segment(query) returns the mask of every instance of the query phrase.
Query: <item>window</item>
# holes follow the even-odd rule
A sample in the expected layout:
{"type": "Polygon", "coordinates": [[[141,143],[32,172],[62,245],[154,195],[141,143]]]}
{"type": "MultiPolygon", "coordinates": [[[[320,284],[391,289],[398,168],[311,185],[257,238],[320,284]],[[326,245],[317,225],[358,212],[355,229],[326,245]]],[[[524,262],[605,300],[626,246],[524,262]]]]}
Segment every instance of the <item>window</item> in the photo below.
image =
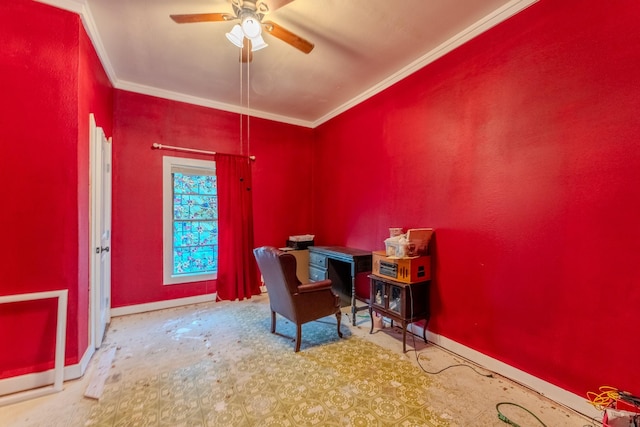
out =
{"type": "Polygon", "coordinates": [[[163,156],[163,265],[164,285],[215,279],[217,275],[218,257],[218,212],[215,162],[165,156],[163,156]]]}

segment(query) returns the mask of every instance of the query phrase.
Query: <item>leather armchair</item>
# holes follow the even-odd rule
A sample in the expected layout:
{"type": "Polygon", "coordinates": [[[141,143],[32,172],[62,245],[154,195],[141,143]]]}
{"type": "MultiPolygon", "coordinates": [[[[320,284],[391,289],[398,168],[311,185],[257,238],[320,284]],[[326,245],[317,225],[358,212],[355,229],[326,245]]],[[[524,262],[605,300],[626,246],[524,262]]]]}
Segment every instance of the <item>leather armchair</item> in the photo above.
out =
{"type": "Polygon", "coordinates": [[[295,352],[299,351],[301,343],[301,328],[302,324],[331,315],[335,315],[337,320],[337,328],[338,336],[343,337],[340,328],[341,323],[340,298],[331,289],[331,280],[326,280],[302,284],[298,279],[296,273],[296,259],[293,255],[269,246],[264,246],[253,250],[259,268],[264,280],[269,296],[271,312],[271,332],[275,334],[276,324],[276,312],[296,324],[296,330],[295,352]]]}

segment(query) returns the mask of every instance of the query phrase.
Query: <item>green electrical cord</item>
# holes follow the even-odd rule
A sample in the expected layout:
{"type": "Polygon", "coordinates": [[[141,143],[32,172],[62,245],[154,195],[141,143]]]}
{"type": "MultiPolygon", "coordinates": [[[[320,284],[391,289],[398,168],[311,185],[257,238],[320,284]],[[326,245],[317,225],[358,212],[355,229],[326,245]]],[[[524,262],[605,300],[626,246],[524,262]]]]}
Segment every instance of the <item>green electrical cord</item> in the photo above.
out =
{"type": "Polygon", "coordinates": [[[502,421],[515,427],[520,427],[519,425],[512,421],[508,418],[500,411],[499,407],[502,405],[510,405],[515,406],[527,412],[537,420],[543,427],[547,427],[537,416],[527,409],[517,404],[509,402],[501,402],[496,405],[496,409],[498,413],[498,418],[502,421]]]}

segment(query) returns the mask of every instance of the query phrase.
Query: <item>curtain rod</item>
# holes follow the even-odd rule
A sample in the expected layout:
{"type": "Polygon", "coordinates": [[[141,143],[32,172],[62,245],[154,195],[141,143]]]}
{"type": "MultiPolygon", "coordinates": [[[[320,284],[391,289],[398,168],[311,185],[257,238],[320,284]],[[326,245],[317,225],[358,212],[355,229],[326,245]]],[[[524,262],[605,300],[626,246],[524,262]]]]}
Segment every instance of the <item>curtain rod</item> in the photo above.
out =
{"type": "MultiPolygon", "coordinates": [[[[179,151],[190,152],[210,155],[223,154],[214,152],[216,151],[211,151],[195,149],[179,147],[175,146],[165,145],[157,143],[153,143],[152,146],[153,149],[169,149],[179,151]]],[[[251,160],[256,160],[255,156],[246,156],[251,160]]],[[[244,157],[245,156],[240,155],[230,154],[232,155],[244,157]]]]}

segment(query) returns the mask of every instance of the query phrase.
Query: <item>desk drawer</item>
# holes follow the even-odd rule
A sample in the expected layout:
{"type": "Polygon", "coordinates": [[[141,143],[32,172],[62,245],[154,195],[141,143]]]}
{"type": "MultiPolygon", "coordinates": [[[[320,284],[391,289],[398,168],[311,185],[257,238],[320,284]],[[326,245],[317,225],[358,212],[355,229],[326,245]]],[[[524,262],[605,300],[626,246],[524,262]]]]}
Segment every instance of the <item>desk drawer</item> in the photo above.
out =
{"type": "Polygon", "coordinates": [[[324,269],[316,267],[310,265],[309,268],[309,277],[310,281],[319,281],[324,280],[328,278],[328,273],[326,269],[324,269]]]}
{"type": "Polygon", "coordinates": [[[311,252],[310,252],[309,256],[309,260],[310,264],[318,266],[323,268],[327,268],[327,258],[325,255],[317,253],[311,252]]]}

